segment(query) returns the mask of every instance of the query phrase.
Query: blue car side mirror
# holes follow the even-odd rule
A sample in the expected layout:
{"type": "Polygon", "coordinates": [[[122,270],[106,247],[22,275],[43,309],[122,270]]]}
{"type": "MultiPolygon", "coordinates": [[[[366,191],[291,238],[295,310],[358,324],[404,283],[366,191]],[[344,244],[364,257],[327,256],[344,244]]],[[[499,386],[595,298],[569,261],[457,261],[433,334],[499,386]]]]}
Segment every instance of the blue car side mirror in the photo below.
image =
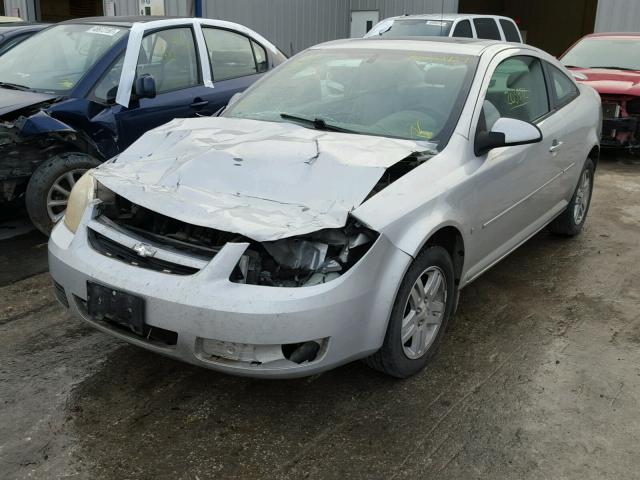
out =
{"type": "Polygon", "coordinates": [[[136,79],[134,85],[134,93],[137,98],[155,98],[156,94],[156,88],[155,79],[149,74],[144,74],[136,79]]]}

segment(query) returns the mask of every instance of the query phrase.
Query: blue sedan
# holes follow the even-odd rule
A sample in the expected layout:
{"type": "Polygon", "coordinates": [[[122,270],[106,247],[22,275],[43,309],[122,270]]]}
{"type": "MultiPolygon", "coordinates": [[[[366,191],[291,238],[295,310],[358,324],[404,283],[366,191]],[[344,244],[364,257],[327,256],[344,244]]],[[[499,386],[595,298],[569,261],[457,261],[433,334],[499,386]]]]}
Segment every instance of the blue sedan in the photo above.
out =
{"type": "Polygon", "coordinates": [[[36,227],[46,234],[63,217],[71,188],[84,172],[124,150],[144,133],[175,118],[213,115],[224,107],[233,95],[244,90],[264,74],[285,60],[285,56],[273,45],[254,31],[234,23],[207,19],[140,17],[96,17],[63,22],[37,34],[4,53],[0,65],[0,211],[7,209],[7,205],[25,202],[28,214],[36,227]]]}

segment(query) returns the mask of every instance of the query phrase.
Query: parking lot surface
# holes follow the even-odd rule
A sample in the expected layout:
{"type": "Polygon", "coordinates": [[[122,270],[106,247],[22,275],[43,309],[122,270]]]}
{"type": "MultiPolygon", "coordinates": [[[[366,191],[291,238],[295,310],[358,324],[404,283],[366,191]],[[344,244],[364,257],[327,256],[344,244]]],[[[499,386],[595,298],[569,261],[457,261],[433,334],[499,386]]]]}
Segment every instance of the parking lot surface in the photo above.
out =
{"type": "Polygon", "coordinates": [[[407,380],[394,380],[356,363],[310,378],[280,382],[231,377],[169,360],[108,337],[71,317],[54,301],[46,268],[46,240],[23,226],[0,237],[0,478],[182,479],[233,478],[393,479],[552,478],[575,479],[636,478],[640,469],[640,286],[640,162],[606,156],[600,162],[590,216],[582,235],[571,240],[542,232],[463,291],[460,306],[438,355],[424,372],[407,380]]]}

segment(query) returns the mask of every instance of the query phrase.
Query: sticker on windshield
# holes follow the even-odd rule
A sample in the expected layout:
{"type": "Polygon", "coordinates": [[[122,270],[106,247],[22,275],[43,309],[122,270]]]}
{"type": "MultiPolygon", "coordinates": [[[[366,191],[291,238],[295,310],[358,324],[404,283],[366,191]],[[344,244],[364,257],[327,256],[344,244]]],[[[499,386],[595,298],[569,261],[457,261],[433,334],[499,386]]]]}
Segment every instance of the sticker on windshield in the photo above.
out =
{"type": "Polygon", "coordinates": [[[433,138],[434,134],[432,131],[424,130],[422,129],[420,120],[417,120],[415,124],[410,127],[410,131],[412,138],[418,137],[419,138],[423,138],[429,140],[433,138]]]}
{"type": "Polygon", "coordinates": [[[431,20],[426,22],[426,25],[444,27],[442,26],[446,26],[446,22],[440,21],[433,21],[431,20]]]}
{"type": "Polygon", "coordinates": [[[120,32],[120,29],[116,28],[98,25],[96,25],[87,30],[87,33],[99,34],[102,35],[113,36],[119,32],[120,32]]]}

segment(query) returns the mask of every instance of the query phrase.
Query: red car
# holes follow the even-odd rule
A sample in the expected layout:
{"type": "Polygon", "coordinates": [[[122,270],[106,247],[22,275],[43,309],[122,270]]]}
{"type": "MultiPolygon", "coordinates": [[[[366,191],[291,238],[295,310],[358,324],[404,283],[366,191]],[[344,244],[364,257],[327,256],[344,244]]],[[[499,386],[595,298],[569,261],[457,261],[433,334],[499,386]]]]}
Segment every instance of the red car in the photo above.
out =
{"type": "Polygon", "coordinates": [[[622,147],[640,151],[640,33],[598,33],[585,36],[568,49],[559,59],[571,71],[578,82],[591,86],[599,93],[602,99],[603,120],[601,144],[604,147],[622,147]]]}

